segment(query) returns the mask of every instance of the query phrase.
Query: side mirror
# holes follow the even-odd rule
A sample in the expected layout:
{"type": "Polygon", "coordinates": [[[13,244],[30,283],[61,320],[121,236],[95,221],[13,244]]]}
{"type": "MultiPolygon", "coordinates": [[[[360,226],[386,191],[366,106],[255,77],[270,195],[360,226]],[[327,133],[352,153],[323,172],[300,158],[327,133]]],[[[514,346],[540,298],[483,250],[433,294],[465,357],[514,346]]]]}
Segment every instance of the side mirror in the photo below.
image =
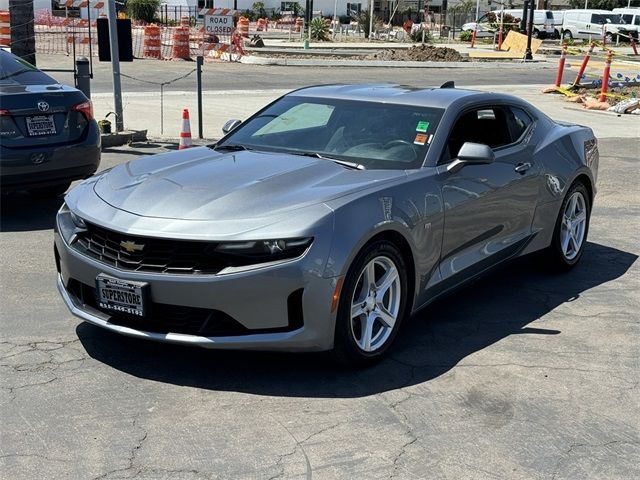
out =
{"type": "Polygon", "coordinates": [[[459,170],[466,165],[475,165],[492,163],[495,159],[495,155],[492,149],[488,145],[470,142],[465,142],[460,149],[456,159],[447,166],[447,171],[454,172],[459,170]]]}
{"type": "Polygon", "coordinates": [[[227,134],[236,128],[242,123],[241,120],[235,119],[233,119],[228,121],[223,125],[222,130],[225,135],[227,134]]]}

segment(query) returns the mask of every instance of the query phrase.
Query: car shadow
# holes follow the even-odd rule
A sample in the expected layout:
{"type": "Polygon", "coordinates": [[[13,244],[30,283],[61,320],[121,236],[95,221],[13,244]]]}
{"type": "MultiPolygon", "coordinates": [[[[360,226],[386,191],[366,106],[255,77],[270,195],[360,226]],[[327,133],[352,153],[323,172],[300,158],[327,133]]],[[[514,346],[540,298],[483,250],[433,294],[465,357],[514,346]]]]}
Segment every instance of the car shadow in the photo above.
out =
{"type": "Polygon", "coordinates": [[[404,327],[389,357],[377,365],[364,370],[349,370],[334,364],[325,354],[281,354],[250,352],[217,351],[157,343],[121,336],[86,323],[78,325],[76,332],[85,349],[92,358],[136,377],[183,386],[189,386],[211,390],[236,391],[260,395],[325,398],[330,397],[346,398],[366,396],[428,381],[447,372],[467,356],[483,349],[511,335],[558,335],[561,331],[544,328],[544,322],[538,322],[534,328],[527,326],[564,303],[575,301],[583,292],[623,276],[639,256],[595,243],[588,243],[580,264],[569,273],[553,274],[542,268],[536,255],[520,259],[436,302],[413,317],[404,327]]]}
{"type": "Polygon", "coordinates": [[[24,192],[15,193],[4,195],[0,198],[0,231],[5,232],[16,232],[46,230],[54,228],[56,214],[62,204],[64,199],[62,195],[52,198],[35,198],[24,192]]]}

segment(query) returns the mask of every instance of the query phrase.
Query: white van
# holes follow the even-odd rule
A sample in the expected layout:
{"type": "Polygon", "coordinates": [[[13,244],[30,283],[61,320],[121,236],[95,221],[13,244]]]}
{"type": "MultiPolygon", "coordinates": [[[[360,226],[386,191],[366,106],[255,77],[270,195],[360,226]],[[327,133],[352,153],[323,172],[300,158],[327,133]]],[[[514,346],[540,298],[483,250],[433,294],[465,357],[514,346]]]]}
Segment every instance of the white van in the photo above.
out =
{"type": "Polygon", "coordinates": [[[605,10],[567,10],[565,13],[562,28],[562,36],[566,39],[600,39],[605,35],[608,42],[612,42],[618,39],[622,40],[626,37],[619,37],[618,34],[638,36],[638,27],[626,24],[620,14],[605,10]]]}
{"type": "MultiPolygon", "coordinates": [[[[534,13],[533,25],[534,29],[533,34],[533,38],[548,38],[552,37],[554,32],[553,25],[553,16],[551,10],[535,10],[534,13]]],[[[493,37],[494,33],[487,24],[488,22],[487,14],[480,17],[476,37],[493,37]]],[[[508,14],[520,21],[523,15],[523,9],[507,9],[502,11],[503,14],[508,14]]],[[[470,22],[465,24],[461,27],[463,31],[473,31],[476,27],[476,22],[470,22]]],[[[500,9],[490,12],[496,15],[498,24],[501,13],[500,9]]],[[[527,18],[529,15],[529,10],[527,10],[527,18]]]]}
{"type": "Polygon", "coordinates": [[[640,7],[636,7],[634,8],[613,8],[612,12],[620,15],[625,24],[632,26],[635,26],[640,31],[640,7]]]}
{"type": "Polygon", "coordinates": [[[553,26],[554,30],[553,37],[559,39],[562,35],[562,25],[563,23],[565,10],[552,10],[553,22],[553,26]]]}

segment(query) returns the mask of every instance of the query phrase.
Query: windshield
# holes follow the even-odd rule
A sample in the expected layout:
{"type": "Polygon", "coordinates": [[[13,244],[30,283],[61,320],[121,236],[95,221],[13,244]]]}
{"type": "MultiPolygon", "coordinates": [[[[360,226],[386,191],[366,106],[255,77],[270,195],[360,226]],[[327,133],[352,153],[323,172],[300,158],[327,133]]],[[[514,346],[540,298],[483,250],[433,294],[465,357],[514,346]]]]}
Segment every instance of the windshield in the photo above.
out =
{"type": "Polygon", "coordinates": [[[49,85],[58,83],[55,80],[39,70],[34,66],[22,59],[10,53],[4,51],[0,51],[0,85],[14,84],[27,85],[49,85]]]}
{"type": "Polygon", "coordinates": [[[286,96],[247,121],[227,136],[216,148],[240,145],[251,149],[299,154],[313,154],[356,164],[368,169],[411,169],[421,167],[443,112],[441,109],[363,101],[354,101],[339,99],[286,96]]]}

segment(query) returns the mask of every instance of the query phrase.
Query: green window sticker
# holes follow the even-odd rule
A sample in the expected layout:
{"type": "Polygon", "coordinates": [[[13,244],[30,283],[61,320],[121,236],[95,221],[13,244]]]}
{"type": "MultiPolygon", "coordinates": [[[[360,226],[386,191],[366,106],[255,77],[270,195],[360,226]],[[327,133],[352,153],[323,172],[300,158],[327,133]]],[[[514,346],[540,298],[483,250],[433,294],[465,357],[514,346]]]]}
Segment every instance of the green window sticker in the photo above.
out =
{"type": "Polygon", "coordinates": [[[423,133],[427,132],[427,131],[429,127],[429,122],[425,121],[421,121],[419,122],[418,123],[416,129],[417,132],[423,132],[423,133]]]}

